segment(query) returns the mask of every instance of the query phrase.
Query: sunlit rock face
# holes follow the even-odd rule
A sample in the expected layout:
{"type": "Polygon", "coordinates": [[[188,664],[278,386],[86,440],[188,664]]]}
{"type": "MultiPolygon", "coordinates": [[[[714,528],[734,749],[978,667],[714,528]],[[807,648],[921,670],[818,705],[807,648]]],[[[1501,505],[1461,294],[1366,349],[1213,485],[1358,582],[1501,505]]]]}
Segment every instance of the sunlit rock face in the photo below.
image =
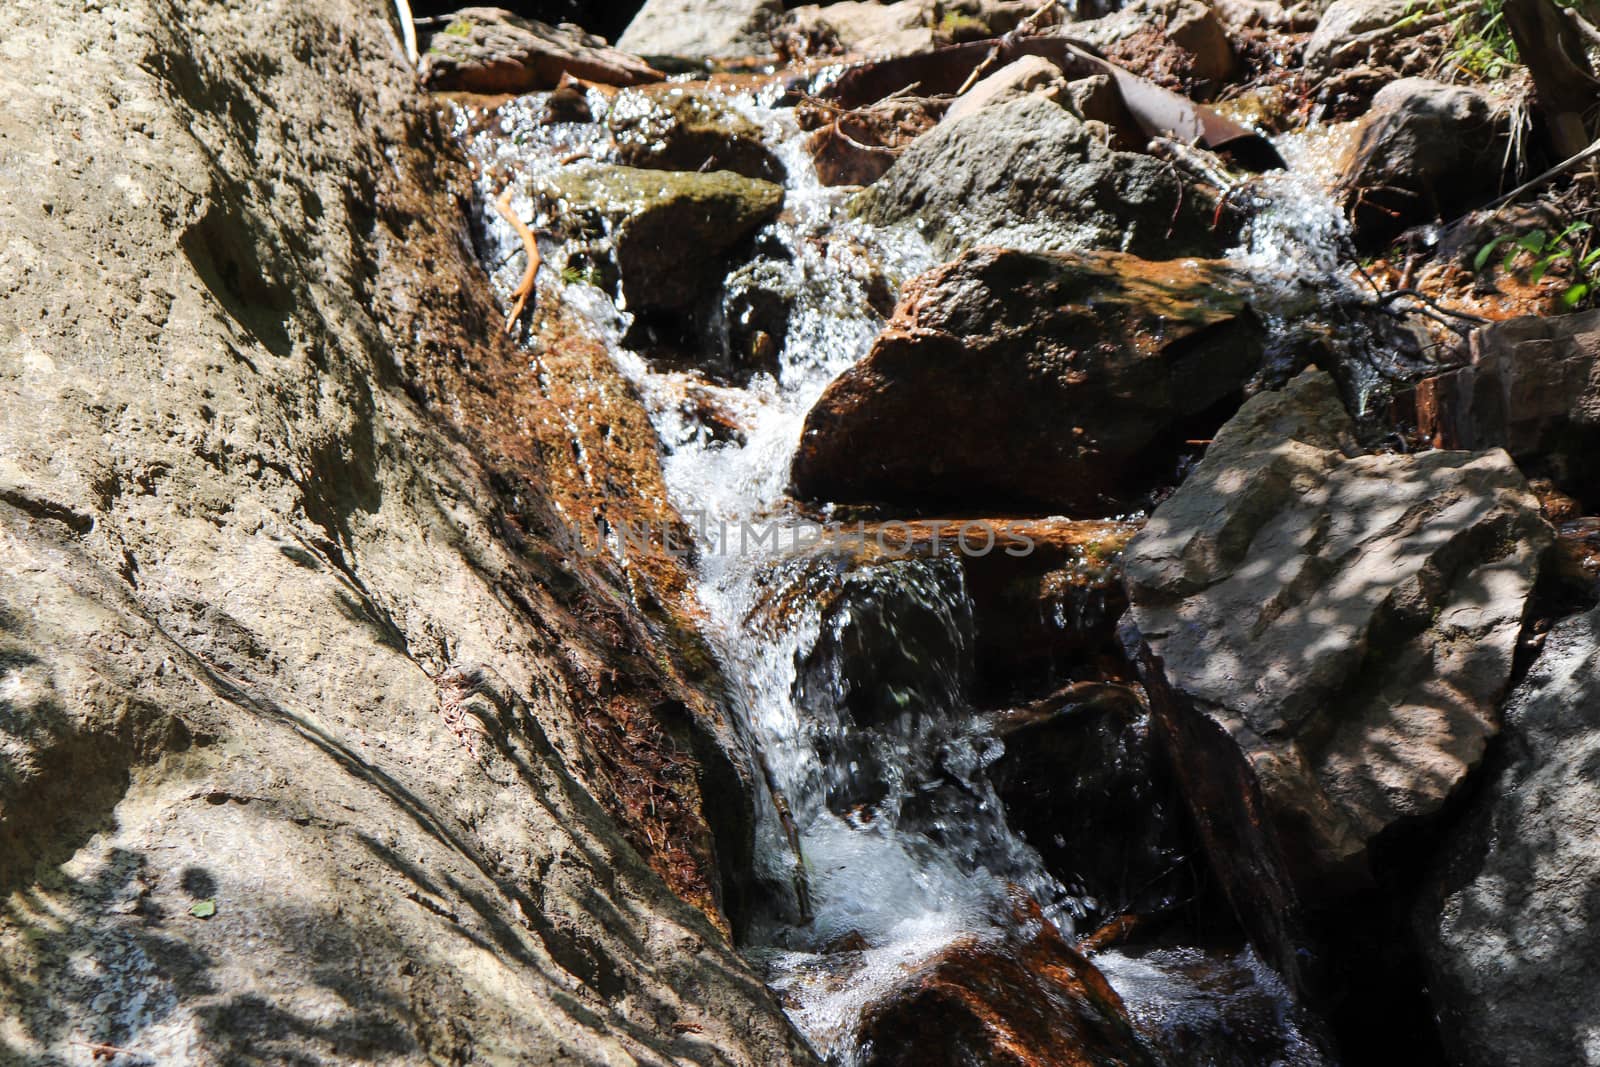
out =
{"type": "Polygon", "coordinates": [[[1495,732],[1527,600],[1550,535],[1524,479],[1503,451],[1368,455],[1359,450],[1331,379],[1313,370],[1279,392],[1258,394],[1222,429],[1198,468],[1131,542],[1124,558],[1134,620],[1173,687],[1194,710],[1223,727],[1245,754],[1260,782],[1281,843],[1306,895],[1320,896],[1362,880],[1367,844],[1390,825],[1436,813],[1481,757],[1495,732]]]}

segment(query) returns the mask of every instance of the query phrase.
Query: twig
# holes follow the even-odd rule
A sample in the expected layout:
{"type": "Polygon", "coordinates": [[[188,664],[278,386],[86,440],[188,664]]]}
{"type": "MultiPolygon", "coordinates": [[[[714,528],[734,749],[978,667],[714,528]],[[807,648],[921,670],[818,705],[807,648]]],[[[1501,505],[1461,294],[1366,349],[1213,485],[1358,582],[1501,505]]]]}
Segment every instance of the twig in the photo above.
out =
{"type": "Polygon", "coordinates": [[[1495,211],[1530,191],[1544,184],[1579,164],[1600,154],[1600,138],[1586,148],[1499,198],[1484,206],[1484,210],[1491,210],[1495,211]]]}
{"type": "Polygon", "coordinates": [[[1565,13],[1572,22],[1579,33],[1583,37],[1590,43],[1591,47],[1600,47],[1600,30],[1582,16],[1577,9],[1568,9],[1565,13]]]}
{"type": "Polygon", "coordinates": [[[983,77],[999,58],[1003,51],[1007,50],[1017,39],[1032,34],[1038,27],[1039,20],[1059,6],[1060,0],[1047,0],[1043,5],[1020,23],[1011,31],[998,38],[984,60],[975,68],[954,95],[959,97],[965,94],[975,83],[983,77]]]}
{"type": "Polygon", "coordinates": [[[521,315],[534,291],[537,271],[542,261],[534,233],[509,206],[514,187],[509,184],[496,202],[497,210],[516,230],[523,243],[528,259],[528,264],[522,279],[513,293],[514,302],[506,321],[504,332],[510,334],[521,315]]]}

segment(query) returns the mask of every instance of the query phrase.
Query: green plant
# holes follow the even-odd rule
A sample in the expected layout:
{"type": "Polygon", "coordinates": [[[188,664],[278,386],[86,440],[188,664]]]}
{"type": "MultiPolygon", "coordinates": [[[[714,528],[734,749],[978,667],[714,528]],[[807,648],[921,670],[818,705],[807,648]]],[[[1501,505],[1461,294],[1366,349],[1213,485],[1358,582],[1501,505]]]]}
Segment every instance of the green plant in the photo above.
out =
{"type": "Polygon", "coordinates": [[[1474,270],[1483,270],[1500,247],[1510,244],[1500,263],[1502,271],[1510,271],[1519,257],[1526,255],[1532,260],[1527,273],[1530,282],[1536,284],[1556,265],[1565,264],[1569,271],[1568,286],[1560,297],[1566,307],[1577,307],[1590,297],[1600,283],[1600,247],[1589,249],[1584,235],[1594,229],[1589,222],[1573,222],[1553,236],[1540,228],[1520,234],[1507,233],[1497,236],[1480,248],[1474,259],[1474,270]]]}
{"type": "Polygon", "coordinates": [[[988,38],[991,34],[990,26],[983,19],[957,11],[949,11],[940,17],[935,28],[940,34],[953,40],[961,41],[988,38]]]}
{"type": "Polygon", "coordinates": [[[599,274],[595,267],[581,268],[569,263],[561,269],[560,276],[563,282],[568,285],[583,284],[599,287],[600,283],[599,274]]]}
{"type": "MultiPolygon", "coordinates": [[[[1488,81],[1506,77],[1521,62],[1514,40],[1504,16],[1504,0],[1478,0],[1464,3],[1459,0],[1420,0],[1397,25],[1404,26],[1419,21],[1428,14],[1443,15],[1450,30],[1450,47],[1443,57],[1443,67],[1457,70],[1479,80],[1488,81]]],[[[1574,7],[1580,0],[1553,0],[1559,8],[1574,7]]]]}
{"type": "Polygon", "coordinates": [[[447,35],[459,37],[469,37],[475,25],[469,19],[456,19],[446,26],[442,32],[447,35]]]}

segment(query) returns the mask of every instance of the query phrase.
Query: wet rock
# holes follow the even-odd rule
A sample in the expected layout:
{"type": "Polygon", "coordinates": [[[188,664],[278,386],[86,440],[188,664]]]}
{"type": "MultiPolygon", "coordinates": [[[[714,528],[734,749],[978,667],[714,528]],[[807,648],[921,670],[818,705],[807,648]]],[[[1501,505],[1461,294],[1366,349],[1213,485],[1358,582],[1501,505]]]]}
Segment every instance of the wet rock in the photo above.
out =
{"type": "Polygon", "coordinates": [[[662,80],[663,75],[635,56],[607,46],[606,41],[569,24],[554,27],[498,8],[479,7],[462,9],[444,23],[442,28],[423,41],[422,71],[425,84],[433,90],[456,90],[480,93],[523,93],[557,88],[564,75],[615,86],[629,86],[662,80]]]}
{"type": "Polygon", "coordinates": [[[1266,1064],[1299,1067],[1329,1067],[1337,1061],[1325,1051],[1327,1043],[1318,1021],[1297,1004],[1279,977],[1249,950],[1233,951],[1191,948],[1159,947],[1090,955],[1122,997],[1136,1029],[1164,1063],[1216,1067],[1259,1067],[1266,1064]]]}
{"type": "Polygon", "coordinates": [[[779,369],[779,356],[793,310],[794,294],[792,280],[781,264],[768,260],[758,260],[732,271],[724,282],[716,326],[730,371],[740,378],[759,371],[777,376],[779,369]]]}
{"type": "Polygon", "coordinates": [[[1228,32],[1210,5],[1197,0],[1134,0],[1117,11],[1099,19],[1065,24],[1058,32],[1091,44],[1111,61],[1168,87],[1201,91],[1202,97],[1235,75],[1239,65],[1228,32]]]}
{"type": "Polygon", "coordinates": [[[1093,965],[1069,945],[1034,907],[1025,927],[996,944],[962,940],[943,951],[896,990],[866,1008],[862,1030],[863,1064],[875,1067],[951,1067],[988,1063],[1000,1067],[1144,1067],[1155,1063],[1136,1038],[1120,999],[1093,965]]]}
{"type": "Polygon", "coordinates": [[[1410,0],[1334,0],[1326,8],[1304,47],[1303,61],[1307,69],[1325,74],[1365,61],[1374,66],[1385,65],[1393,51],[1409,37],[1407,18],[1415,10],[1410,0]]]}
{"type": "Polygon", "coordinates": [[[1065,95],[1066,78],[1058,66],[1039,56],[1024,56],[978,81],[967,93],[957,98],[946,113],[942,121],[953,122],[989,106],[1035,95],[1057,103],[1070,99],[1065,95]]]}
{"type": "Polygon", "coordinates": [[[1419,432],[1437,447],[1478,449],[1502,447],[1527,468],[1546,475],[1589,507],[1600,506],[1600,310],[1565,316],[1519,318],[1493,324],[1475,332],[1470,341],[1471,364],[1418,383],[1419,432]]]}
{"type": "Polygon", "coordinates": [[[1498,724],[1496,708],[1508,681],[1524,609],[1550,535],[1523,477],[1503,452],[1365,455],[1352,443],[1352,425],[1327,374],[1308,371],[1281,392],[1258,394],[1219,433],[1199,466],[1131,542],[1124,556],[1133,619],[1177,693],[1233,738],[1252,766],[1291,867],[1307,895],[1331,894],[1366,881],[1366,848],[1373,838],[1396,823],[1432,816],[1479,761],[1498,724]]]}
{"type": "Polygon", "coordinates": [[[956,520],[929,519],[846,525],[833,539],[855,539],[866,553],[952,559],[960,565],[975,621],[975,666],[978,698],[990,704],[1024,700],[1054,690],[1099,653],[1116,649],[1115,627],[1125,605],[1119,562],[1121,551],[1138,527],[1136,523],[999,517],[956,520]]]}
{"type": "Polygon", "coordinates": [[[647,0],[617,42],[619,49],[645,56],[666,56],[696,59],[741,58],[767,54],[772,51],[772,35],[783,15],[782,0],[647,0]]]}
{"type": "Polygon", "coordinates": [[[1037,7],[1026,0],[897,0],[891,3],[876,3],[869,0],[843,0],[833,3],[804,5],[789,10],[780,34],[784,53],[794,58],[830,54],[882,57],[915,54],[943,45],[986,38],[1010,31],[1037,7]]]}
{"type": "Polygon", "coordinates": [[[628,167],[674,171],[730,171],[751,178],[782,183],[786,176],[784,167],[765,144],[762,128],[724,103],[716,94],[679,88],[665,94],[623,94],[617,98],[605,120],[615,146],[614,160],[628,167]]]}
{"type": "Polygon", "coordinates": [[[852,209],[868,221],[884,225],[913,219],[940,251],[951,252],[983,243],[1029,250],[1111,248],[1153,258],[1218,253],[1221,241],[1211,230],[1214,205],[1197,189],[1183,186],[1165,163],[1145,155],[1112,151],[1096,135],[1094,129],[1067,109],[1045,99],[1030,97],[988,107],[957,121],[942,123],[906,149],[881,179],[852,202],[852,209]]]}
{"type": "Polygon", "coordinates": [[[1510,127],[1509,111],[1501,111],[1486,94],[1468,87],[1447,85],[1421,78],[1405,78],[1385,86],[1374,98],[1371,111],[1361,120],[1357,135],[1340,166],[1339,195],[1355,229],[1356,240],[1364,247],[1377,247],[1411,225],[1439,218],[1452,220],[1493,198],[1499,190],[1510,127]]]}
{"type": "Polygon", "coordinates": [[[781,211],[784,195],[782,186],[725,171],[706,173],[656,171],[597,164],[570,168],[551,179],[546,192],[560,204],[559,221],[569,233],[608,245],[606,251],[618,274],[622,296],[631,308],[649,311],[680,311],[688,309],[713,283],[725,267],[724,256],[781,211]]]}
{"type": "Polygon", "coordinates": [[[1126,914],[1149,915],[1164,911],[1191,888],[1181,869],[1186,852],[1182,803],[1151,730],[1148,710],[1138,687],[1098,682],[1076,682],[1048,698],[1001,714],[995,725],[1006,751],[988,770],[1005,807],[1008,823],[1040,854],[1051,873],[1087,905],[1081,924],[1088,928],[1126,914]]]}
{"type": "Polygon", "coordinates": [[[1593,1036],[1600,1028],[1600,1008],[1593,995],[1600,982],[1600,837],[1596,824],[1600,793],[1595,770],[1600,761],[1600,609],[1557,624],[1538,658],[1506,704],[1504,735],[1491,772],[1426,887],[1415,916],[1443,1034],[1458,1062],[1471,1067],[1512,1064],[1600,1064],[1593,1036]]]}
{"type": "Polygon", "coordinates": [[[841,502],[885,502],[925,509],[1026,507],[1084,515],[1113,514],[1141,489],[1170,476],[1185,439],[1206,437],[1228,414],[1261,357],[1261,327],[1247,307],[1239,279],[1223,264],[1191,261],[1151,263],[1117,253],[1039,253],[980,248],[907,284],[894,317],[867,357],[833,382],[809,414],[792,469],[794,489],[805,498],[841,502]]]}
{"type": "Polygon", "coordinates": [[[470,236],[471,177],[396,47],[390,6],[344,0],[282,6],[181,0],[155,10],[19,0],[6,5],[7,38],[29,42],[31,63],[0,65],[6,253],[0,260],[0,410],[0,470],[0,1059],[12,1064],[91,1059],[73,1040],[138,1049],[145,1063],[663,1062],[715,1056],[752,1063],[814,1061],[721,930],[709,819],[740,807],[741,789],[707,790],[713,761],[695,747],[719,713],[682,676],[666,571],[635,555],[625,576],[562,540],[560,520],[604,501],[616,513],[667,519],[653,434],[601,345],[545,354],[572,362],[509,393],[484,377],[533,362],[504,340],[470,236]],[[617,805],[612,779],[648,779],[656,812],[617,805]],[[650,738],[655,764],[640,763],[618,720],[650,738]],[[575,437],[591,445],[587,472],[573,458],[575,437]],[[544,427],[559,426],[559,449],[542,450],[544,427]],[[67,135],[61,114],[96,116],[67,135]],[[582,387],[585,404],[548,399],[582,387]],[[604,745],[582,722],[608,723],[604,745]],[[588,473],[590,497],[566,495],[588,473]]]}

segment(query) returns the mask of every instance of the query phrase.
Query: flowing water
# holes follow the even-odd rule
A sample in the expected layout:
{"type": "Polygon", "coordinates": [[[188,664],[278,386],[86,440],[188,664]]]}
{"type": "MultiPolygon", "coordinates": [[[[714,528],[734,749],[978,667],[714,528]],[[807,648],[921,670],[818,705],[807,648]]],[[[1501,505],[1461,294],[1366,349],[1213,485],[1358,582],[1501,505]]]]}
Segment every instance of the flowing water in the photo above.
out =
{"type": "MultiPolygon", "coordinates": [[[[568,249],[547,243],[538,296],[576,310],[641,394],[664,444],[664,473],[675,503],[698,533],[699,596],[707,610],[707,636],[730,683],[733,703],[769,787],[760,798],[759,877],[767,902],[753,920],[746,949],[818,1051],[837,1062],[852,1061],[861,1009],[960,937],[984,939],[1002,931],[1018,893],[1033,899],[1069,938],[1086,905],[1052,877],[1038,855],[1010,829],[986,771],[1003,749],[969,701],[974,622],[960,567],[948,559],[868,560],[860,544],[823,529],[832,514],[804,514],[784,493],[804,416],[827,384],[864,355],[883,324],[873,288],[891,288],[939,261],[912,228],[876,229],[850,219],[842,208],[847,192],[819,186],[791,112],[767,105],[759,88],[728,99],[759,126],[788,171],[786,213],[760,234],[758,263],[730,279],[723,295],[754,280],[792,305],[775,370],[735,376],[735,385],[650,358],[630,346],[631,311],[566,263],[568,249]],[[684,398],[691,393],[714,402],[737,433],[714,432],[684,398]]],[[[1345,284],[1339,270],[1342,223],[1312,170],[1300,169],[1259,182],[1254,195],[1265,201],[1234,258],[1285,294],[1345,284]]],[[[1285,1065],[1324,1062],[1298,1032],[1274,975],[1246,953],[1233,961],[1229,988],[1202,987],[1192,955],[1111,953],[1098,959],[1134,1015],[1152,1029],[1223,1009],[1228,998],[1255,997],[1277,1005],[1285,1065]]],[[[603,157],[604,127],[591,123],[540,124],[545,98],[537,94],[505,105],[488,125],[461,114],[458,132],[483,172],[519,175],[513,207],[540,228],[555,206],[532,191],[579,152],[603,157]]],[[[498,288],[508,294],[523,270],[518,239],[492,208],[485,209],[480,236],[498,288]]],[[[735,300],[724,300],[722,311],[704,316],[697,354],[724,367],[735,300]]],[[[590,92],[592,112],[653,106],[648,96],[628,91],[611,100],[590,92]]],[[[479,201],[489,206],[500,190],[485,176],[479,201]]]]}

